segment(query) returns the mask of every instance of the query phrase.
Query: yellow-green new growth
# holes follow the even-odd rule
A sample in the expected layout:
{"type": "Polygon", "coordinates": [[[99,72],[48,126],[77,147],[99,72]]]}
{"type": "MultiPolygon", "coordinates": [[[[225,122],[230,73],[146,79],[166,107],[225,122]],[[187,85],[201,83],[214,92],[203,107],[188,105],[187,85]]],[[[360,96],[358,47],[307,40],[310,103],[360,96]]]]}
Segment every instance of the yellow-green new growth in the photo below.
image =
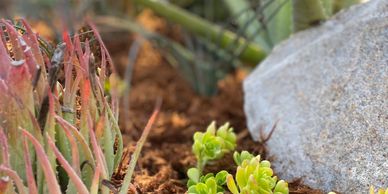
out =
{"type": "Polygon", "coordinates": [[[234,156],[236,163],[239,165],[234,179],[232,175],[228,173],[227,180],[227,186],[230,191],[234,194],[289,194],[288,183],[282,180],[278,181],[276,176],[273,176],[273,170],[271,169],[270,162],[266,160],[260,161],[260,155],[253,157],[249,154],[242,152],[241,154],[235,153],[234,156]],[[246,158],[240,163],[239,159],[246,158]]]}
{"type": "Polygon", "coordinates": [[[226,181],[226,177],[228,174],[228,172],[223,170],[218,173],[214,176],[214,174],[213,173],[209,173],[205,176],[201,176],[199,170],[196,168],[190,168],[187,173],[187,174],[189,178],[187,185],[188,189],[188,194],[223,194],[224,188],[223,190],[223,185],[225,185],[226,181]]]}
{"type": "Polygon", "coordinates": [[[382,188],[378,189],[378,192],[377,193],[373,192],[375,191],[374,186],[371,186],[370,189],[370,194],[388,194],[388,188],[384,189],[382,188]]]}
{"type": "Polygon", "coordinates": [[[194,135],[194,143],[192,149],[197,159],[198,163],[197,167],[201,171],[208,161],[213,160],[219,159],[224,156],[224,154],[229,152],[235,149],[236,145],[236,136],[233,131],[233,128],[230,127],[229,123],[226,123],[217,130],[216,127],[215,122],[212,122],[207,128],[206,132],[196,132],[194,135]]]}

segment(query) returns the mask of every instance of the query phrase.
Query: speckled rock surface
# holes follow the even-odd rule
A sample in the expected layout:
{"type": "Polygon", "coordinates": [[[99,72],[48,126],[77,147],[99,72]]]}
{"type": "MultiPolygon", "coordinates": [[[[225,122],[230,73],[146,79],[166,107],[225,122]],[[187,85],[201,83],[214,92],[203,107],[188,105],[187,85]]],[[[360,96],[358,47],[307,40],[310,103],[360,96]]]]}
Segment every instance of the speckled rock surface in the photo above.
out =
{"type": "Polygon", "coordinates": [[[277,47],[273,52],[244,82],[245,102],[244,106],[248,121],[248,126],[251,134],[255,139],[259,138],[259,129],[261,125],[271,126],[279,119],[278,126],[268,144],[269,154],[275,158],[274,163],[275,169],[281,178],[289,180],[300,178],[309,186],[327,191],[334,190],[344,193],[367,193],[370,184],[380,187],[388,187],[388,0],[373,0],[365,4],[355,6],[346,11],[339,14],[331,20],[319,27],[299,33],[277,47]]]}

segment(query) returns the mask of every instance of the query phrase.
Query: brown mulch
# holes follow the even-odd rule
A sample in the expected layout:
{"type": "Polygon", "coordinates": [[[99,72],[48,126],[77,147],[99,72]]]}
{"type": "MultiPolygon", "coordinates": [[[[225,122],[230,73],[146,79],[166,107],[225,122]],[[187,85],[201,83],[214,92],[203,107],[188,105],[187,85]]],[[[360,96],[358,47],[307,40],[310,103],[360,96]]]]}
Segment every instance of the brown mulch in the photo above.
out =
{"type": "MultiPolygon", "coordinates": [[[[219,83],[219,93],[213,97],[202,97],[197,95],[179,73],[165,61],[160,52],[146,41],[141,48],[134,68],[129,99],[129,107],[128,115],[121,114],[120,123],[127,147],[124,161],[128,162],[129,158],[154,107],[155,101],[159,98],[163,98],[163,104],[158,119],[147,140],[135,171],[133,185],[139,193],[184,193],[186,189],[186,169],[195,166],[195,157],[191,154],[192,137],[195,131],[204,131],[209,123],[216,120],[218,125],[228,122],[233,126],[238,136],[238,151],[247,150],[255,154],[260,154],[266,159],[265,146],[253,141],[246,129],[246,122],[243,110],[243,102],[242,81],[248,73],[241,70],[236,71],[219,83]]],[[[150,30],[166,34],[172,34],[165,21],[155,16],[149,11],[144,11],[137,20],[150,30]]],[[[232,172],[235,167],[230,153],[222,160],[210,165],[207,170],[215,172],[223,169],[232,172]]],[[[317,194],[322,192],[306,187],[300,182],[290,183],[290,193],[313,193],[317,194]]],[[[127,49],[118,50],[117,47],[113,56],[119,67],[127,63],[127,49]]],[[[120,180],[124,175],[124,169],[114,175],[115,180],[120,180]]]]}

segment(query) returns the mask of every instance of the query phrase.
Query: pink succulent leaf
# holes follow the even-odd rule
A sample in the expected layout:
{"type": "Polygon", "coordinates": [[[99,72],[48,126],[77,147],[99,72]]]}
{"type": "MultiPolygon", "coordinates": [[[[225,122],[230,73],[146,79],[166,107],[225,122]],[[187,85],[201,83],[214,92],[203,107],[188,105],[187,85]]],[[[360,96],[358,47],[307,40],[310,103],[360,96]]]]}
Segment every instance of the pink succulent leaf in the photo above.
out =
{"type": "Polygon", "coordinates": [[[3,165],[0,165],[0,172],[3,173],[9,177],[13,180],[18,190],[19,194],[26,194],[25,187],[22,180],[15,171],[3,165]]]}
{"type": "Polygon", "coordinates": [[[24,158],[26,170],[27,184],[28,184],[29,194],[38,194],[38,190],[36,184],[36,183],[33,172],[30,156],[30,154],[27,142],[25,138],[23,138],[24,157],[24,158]]]}
{"type": "Polygon", "coordinates": [[[39,47],[39,44],[37,36],[33,31],[31,27],[26,21],[25,19],[21,19],[22,22],[25,28],[26,32],[25,34],[26,36],[25,40],[30,46],[32,50],[33,55],[36,60],[37,64],[41,66],[42,72],[46,72],[44,61],[42,54],[39,47]]]}
{"type": "Polygon", "coordinates": [[[9,68],[10,68],[11,64],[11,59],[8,53],[6,47],[5,49],[5,44],[3,42],[2,38],[0,38],[0,79],[5,79],[9,68]]]}
{"type": "Polygon", "coordinates": [[[7,83],[9,87],[10,91],[15,99],[15,100],[20,101],[20,102],[23,107],[27,107],[29,111],[34,112],[33,88],[31,82],[31,76],[26,65],[22,64],[23,65],[15,66],[11,66],[8,73],[7,83]]]}
{"type": "Polygon", "coordinates": [[[66,31],[65,30],[62,34],[62,37],[64,41],[66,44],[67,50],[69,51],[73,51],[74,49],[74,47],[70,36],[68,32],[66,31]]]}
{"type": "Polygon", "coordinates": [[[86,65],[84,61],[83,58],[83,53],[80,38],[79,40],[79,36],[77,33],[74,37],[74,49],[76,53],[79,60],[78,60],[80,67],[79,65],[79,70],[81,71],[83,76],[86,77],[87,77],[87,72],[85,68],[85,66],[87,66],[87,63],[86,65]]]}
{"type": "Polygon", "coordinates": [[[91,28],[96,38],[97,39],[101,49],[101,53],[102,55],[106,55],[106,58],[109,63],[112,72],[115,73],[117,72],[113,64],[113,61],[104,43],[103,42],[101,37],[94,23],[89,20],[88,23],[88,24],[91,28]]]}
{"type": "MultiPolygon", "coordinates": [[[[14,103],[9,103],[12,101],[12,97],[9,91],[9,89],[5,81],[5,80],[0,79],[0,121],[0,126],[4,127],[4,128],[9,126],[12,125],[13,122],[9,122],[10,118],[11,117],[12,117],[12,112],[10,112],[8,111],[11,110],[14,105],[14,103]]],[[[17,121],[12,120],[15,122],[17,121]]]]}
{"type": "Polygon", "coordinates": [[[95,171],[92,181],[90,189],[90,194],[98,194],[99,185],[99,181],[101,172],[101,168],[99,164],[96,169],[95,170],[95,171]]]}
{"type": "Polygon", "coordinates": [[[4,194],[4,193],[8,192],[8,191],[10,188],[11,186],[13,190],[13,185],[10,185],[10,181],[8,176],[3,176],[5,177],[1,177],[0,180],[0,193],[4,194]]]}
{"type": "Polygon", "coordinates": [[[7,32],[9,36],[11,45],[12,45],[12,50],[16,61],[19,61],[23,59],[23,50],[21,46],[21,44],[25,44],[24,40],[21,41],[21,38],[19,34],[13,26],[12,24],[7,21],[3,19],[2,22],[6,26],[7,32]]]}
{"type": "Polygon", "coordinates": [[[102,178],[105,179],[109,178],[108,177],[108,173],[107,166],[104,155],[102,151],[97,142],[97,141],[94,130],[93,129],[92,122],[89,114],[88,121],[89,125],[90,139],[92,146],[94,154],[97,160],[97,167],[100,167],[101,169],[102,178]]]}
{"type": "Polygon", "coordinates": [[[107,70],[106,71],[107,65],[106,57],[105,53],[100,54],[102,55],[101,58],[101,69],[99,73],[100,84],[103,85],[104,85],[106,80],[106,76],[107,70]]]}
{"type": "MultiPolygon", "coordinates": [[[[26,44],[23,44],[22,47],[24,55],[24,59],[29,69],[29,71],[31,75],[35,75],[37,70],[40,68],[41,68],[36,61],[34,56],[33,54],[30,46],[26,44]]],[[[22,36],[25,37],[25,35],[22,36]]]]}
{"type": "MultiPolygon", "coordinates": [[[[64,62],[65,76],[67,78],[72,78],[73,76],[73,64],[72,60],[74,55],[73,43],[72,45],[71,39],[68,33],[64,31],[63,35],[63,39],[66,45],[66,50],[64,58],[64,62]]],[[[66,79],[65,82],[65,87],[70,89],[73,81],[73,79],[66,79]]]]}
{"type": "Polygon", "coordinates": [[[27,137],[33,145],[37,154],[38,162],[42,168],[46,179],[48,189],[51,194],[61,194],[61,192],[56,176],[55,172],[54,172],[49,159],[45,152],[44,148],[42,146],[34,136],[24,129],[22,129],[22,131],[23,135],[27,137]]]}
{"type": "Polygon", "coordinates": [[[9,154],[9,150],[7,138],[2,127],[0,127],[0,140],[2,151],[2,163],[5,167],[9,167],[10,165],[9,154]]]}
{"type": "MultiPolygon", "coordinates": [[[[0,33],[1,41],[3,44],[4,48],[6,48],[6,38],[5,31],[3,29],[3,25],[0,25],[1,29],[0,27],[0,33]]],[[[1,24],[1,20],[0,22],[1,24]]]]}
{"type": "Polygon", "coordinates": [[[84,53],[81,58],[81,56],[78,57],[80,57],[81,65],[83,65],[83,69],[84,67],[86,74],[87,72],[87,76],[89,76],[90,68],[89,70],[89,65],[91,58],[90,59],[91,53],[90,47],[89,42],[89,41],[87,38],[86,41],[84,43],[85,52],[84,53]]]}
{"type": "Polygon", "coordinates": [[[50,136],[47,136],[49,145],[54,152],[59,162],[67,173],[71,181],[73,182],[77,189],[77,192],[80,194],[89,194],[89,193],[86,187],[79,176],[77,174],[57,148],[54,143],[50,136]]]}

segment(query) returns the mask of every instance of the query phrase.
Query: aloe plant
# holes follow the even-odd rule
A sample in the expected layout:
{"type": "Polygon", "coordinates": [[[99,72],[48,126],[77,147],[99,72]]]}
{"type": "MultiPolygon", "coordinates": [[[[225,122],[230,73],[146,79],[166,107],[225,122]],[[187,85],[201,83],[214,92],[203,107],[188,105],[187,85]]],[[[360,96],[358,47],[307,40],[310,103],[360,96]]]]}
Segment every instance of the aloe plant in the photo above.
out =
{"type": "Polygon", "coordinates": [[[112,83],[109,93],[105,93],[104,86],[108,84],[110,80],[117,79],[111,59],[94,25],[90,24],[94,40],[98,48],[99,56],[91,50],[91,40],[86,39],[82,43],[78,34],[71,36],[67,33],[63,33],[63,43],[59,44],[52,56],[42,51],[37,36],[25,20],[21,20],[22,26],[15,27],[10,21],[1,20],[0,55],[0,144],[1,151],[0,170],[1,182],[0,193],[32,193],[109,193],[109,189],[101,185],[101,180],[105,179],[109,180],[114,170],[121,159],[123,146],[121,134],[117,124],[118,110],[117,91],[112,83]],[[61,71],[63,71],[64,79],[58,80],[61,71]]]}

